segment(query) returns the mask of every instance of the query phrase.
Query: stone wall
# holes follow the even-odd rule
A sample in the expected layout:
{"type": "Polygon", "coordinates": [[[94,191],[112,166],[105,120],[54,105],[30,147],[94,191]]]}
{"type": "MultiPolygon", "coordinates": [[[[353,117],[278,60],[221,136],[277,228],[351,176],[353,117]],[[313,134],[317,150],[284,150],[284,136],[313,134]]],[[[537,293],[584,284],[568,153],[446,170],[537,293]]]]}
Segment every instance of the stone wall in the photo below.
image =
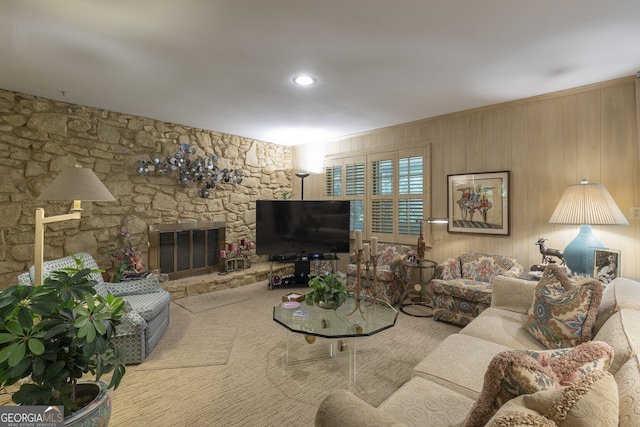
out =
{"type": "Polygon", "coordinates": [[[0,289],[16,283],[15,277],[33,264],[35,207],[44,207],[46,217],[68,212],[71,202],[39,202],[35,200],[60,171],[78,164],[93,170],[116,198],[117,202],[84,202],[82,219],[48,224],[45,234],[45,259],[53,259],[80,251],[92,253],[102,268],[113,271],[114,266],[107,251],[113,247],[122,229],[130,231],[132,243],[139,246],[147,263],[148,224],[200,221],[227,222],[227,241],[234,241],[242,237],[255,242],[255,200],[277,198],[283,191],[292,191],[292,156],[290,148],[232,135],[188,127],[156,120],[39,98],[30,95],[0,90],[0,289]],[[180,187],[172,176],[147,176],[136,174],[136,161],[160,153],[165,156],[173,154],[182,143],[188,143],[197,148],[197,155],[214,154],[219,156],[219,167],[243,168],[245,180],[239,185],[219,184],[207,200],[197,196],[197,189],[180,187]]]}

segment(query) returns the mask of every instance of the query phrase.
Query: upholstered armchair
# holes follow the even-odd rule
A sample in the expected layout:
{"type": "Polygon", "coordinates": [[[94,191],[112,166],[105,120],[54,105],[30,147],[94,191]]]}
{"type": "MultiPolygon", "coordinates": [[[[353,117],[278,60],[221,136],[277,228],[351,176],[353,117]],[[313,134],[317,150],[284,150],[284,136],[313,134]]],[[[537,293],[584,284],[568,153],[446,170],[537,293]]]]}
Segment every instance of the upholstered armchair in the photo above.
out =
{"type": "Polygon", "coordinates": [[[464,252],[457,257],[448,259],[439,265],[437,278],[431,281],[434,309],[434,319],[463,326],[467,325],[474,318],[491,305],[493,290],[491,280],[496,276],[519,277],[523,271],[523,267],[512,257],[469,252],[464,252]]]}
{"type": "MultiPolygon", "coordinates": [[[[125,301],[125,313],[120,324],[116,329],[115,343],[125,352],[125,364],[141,363],[147,357],[163,335],[169,323],[169,307],[171,300],[170,293],[161,288],[156,278],[148,278],[117,283],[104,282],[101,273],[94,273],[89,276],[97,282],[95,292],[104,295],[108,294],[123,297],[125,301]]],[[[75,261],[72,256],[68,256],[54,260],[45,261],[43,267],[43,276],[47,277],[51,272],[67,267],[75,267],[75,261]]],[[[85,267],[95,270],[100,269],[93,257],[87,253],[79,253],[73,256],[81,259],[85,267]]],[[[33,285],[35,272],[34,267],[30,267],[29,271],[18,276],[18,285],[33,285]]]]}
{"type": "MultiPolygon", "coordinates": [[[[406,287],[406,280],[403,265],[403,261],[407,254],[413,253],[412,249],[408,246],[391,243],[381,244],[382,250],[378,252],[378,259],[376,267],[376,273],[377,285],[376,292],[379,297],[384,297],[392,304],[397,304],[406,287]]],[[[347,286],[349,289],[354,290],[356,284],[357,266],[355,256],[351,255],[351,263],[346,266],[347,286]]],[[[360,277],[362,289],[367,290],[373,282],[373,268],[370,263],[368,272],[364,262],[361,264],[360,277]]]]}

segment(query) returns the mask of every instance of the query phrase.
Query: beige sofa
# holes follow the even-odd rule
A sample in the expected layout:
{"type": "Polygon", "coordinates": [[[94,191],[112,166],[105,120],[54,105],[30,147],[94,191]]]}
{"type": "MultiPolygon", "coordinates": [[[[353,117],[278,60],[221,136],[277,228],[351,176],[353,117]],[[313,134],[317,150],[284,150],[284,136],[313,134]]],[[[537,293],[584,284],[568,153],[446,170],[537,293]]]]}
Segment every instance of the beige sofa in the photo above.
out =
{"type": "MultiPolygon", "coordinates": [[[[458,333],[448,337],[413,368],[412,378],[376,409],[346,390],[332,391],[321,403],[316,416],[316,426],[457,426],[463,423],[483,388],[485,371],[496,354],[509,349],[523,349],[544,350],[543,346],[523,329],[522,325],[534,298],[536,282],[513,278],[499,277],[493,281],[493,297],[491,305],[458,333]]],[[[595,319],[593,340],[606,342],[613,347],[615,355],[609,369],[613,392],[596,401],[609,406],[605,413],[614,418],[609,424],[627,427],[640,426],[640,357],[637,353],[640,348],[640,283],[619,277],[606,287],[595,319]]],[[[587,409],[583,415],[589,421],[580,421],[576,425],[608,425],[600,421],[587,409]]],[[[519,404],[524,395],[507,402],[506,406],[519,404]]]]}

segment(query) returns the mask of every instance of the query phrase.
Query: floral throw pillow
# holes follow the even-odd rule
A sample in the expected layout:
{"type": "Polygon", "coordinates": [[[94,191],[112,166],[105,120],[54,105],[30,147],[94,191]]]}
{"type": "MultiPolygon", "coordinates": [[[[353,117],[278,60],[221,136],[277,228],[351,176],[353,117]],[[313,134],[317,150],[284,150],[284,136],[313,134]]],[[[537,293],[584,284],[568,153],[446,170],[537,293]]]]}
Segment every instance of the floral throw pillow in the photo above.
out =
{"type": "Polygon", "coordinates": [[[537,340],[547,348],[562,348],[575,346],[592,338],[593,328],[603,292],[602,284],[596,280],[588,280],[575,285],[568,279],[560,267],[556,266],[548,266],[545,270],[541,279],[536,287],[534,300],[523,323],[523,328],[537,340]]]}
{"type": "Polygon", "coordinates": [[[604,371],[608,369],[613,358],[613,348],[604,342],[588,342],[574,348],[545,352],[533,352],[521,350],[512,350],[499,353],[491,361],[485,374],[483,388],[471,411],[465,420],[464,427],[475,427],[484,426],[500,407],[508,401],[523,394],[530,394],[545,390],[552,390],[569,385],[591,372],[604,371]]]}
{"type": "Polygon", "coordinates": [[[617,384],[610,372],[596,371],[587,374],[568,386],[553,390],[547,390],[520,396],[510,401],[497,411],[495,415],[485,427],[515,427],[534,426],[538,427],[575,426],[586,426],[617,427],[619,419],[619,402],[617,384]]]}

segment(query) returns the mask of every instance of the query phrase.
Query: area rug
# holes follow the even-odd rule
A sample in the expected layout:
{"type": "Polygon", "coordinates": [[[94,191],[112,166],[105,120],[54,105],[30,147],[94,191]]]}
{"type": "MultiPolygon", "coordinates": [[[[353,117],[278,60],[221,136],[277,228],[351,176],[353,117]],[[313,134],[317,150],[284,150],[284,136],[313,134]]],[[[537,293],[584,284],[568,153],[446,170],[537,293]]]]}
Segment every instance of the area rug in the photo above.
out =
{"type": "Polygon", "coordinates": [[[217,320],[214,316],[200,315],[195,316],[174,304],[170,305],[170,324],[160,341],[146,360],[136,367],[136,370],[155,370],[200,367],[226,364],[237,334],[237,327],[217,325],[217,320]]]}
{"type": "MultiPolygon", "coordinates": [[[[233,427],[264,426],[313,427],[318,405],[331,390],[347,389],[375,408],[411,378],[413,368],[435,347],[448,336],[459,331],[459,327],[427,318],[414,317],[400,313],[395,326],[362,340],[358,345],[357,382],[349,385],[343,364],[331,358],[322,358],[296,363],[286,363],[287,337],[293,334],[272,319],[274,306],[282,301],[282,295],[291,291],[302,292],[305,288],[268,290],[266,280],[236,288],[232,292],[251,293],[252,297],[242,302],[194,314],[175,304],[171,304],[170,328],[187,316],[191,321],[180,326],[180,333],[190,333],[186,329],[205,327],[199,342],[189,350],[200,353],[199,346],[212,341],[217,327],[238,327],[226,364],[180,369],[136,370],[134,366],[129,367],[120,387],[111,394],[114,409],[110,424],[117,426],[141,425],[170,426],[200,425],[233,427]]],[[[301,333],[294,338],[294,345],[320,352],[328,350],[320,337],[310,345],[301,333]]],[[[154,348],[150,358],[160,355],[170,360],[175,356],[168,351],[159,352],[154,348]]],[[[166,332],[159,345],[167,338],[166,332]]]]}
{"type": "Polygon", "coordinates": [[[225,290],[195,295],[175,300],[174,302],[194,314],[236,303],[249,299],[252,296],[242,289],[230,289],[225,290]]]}

